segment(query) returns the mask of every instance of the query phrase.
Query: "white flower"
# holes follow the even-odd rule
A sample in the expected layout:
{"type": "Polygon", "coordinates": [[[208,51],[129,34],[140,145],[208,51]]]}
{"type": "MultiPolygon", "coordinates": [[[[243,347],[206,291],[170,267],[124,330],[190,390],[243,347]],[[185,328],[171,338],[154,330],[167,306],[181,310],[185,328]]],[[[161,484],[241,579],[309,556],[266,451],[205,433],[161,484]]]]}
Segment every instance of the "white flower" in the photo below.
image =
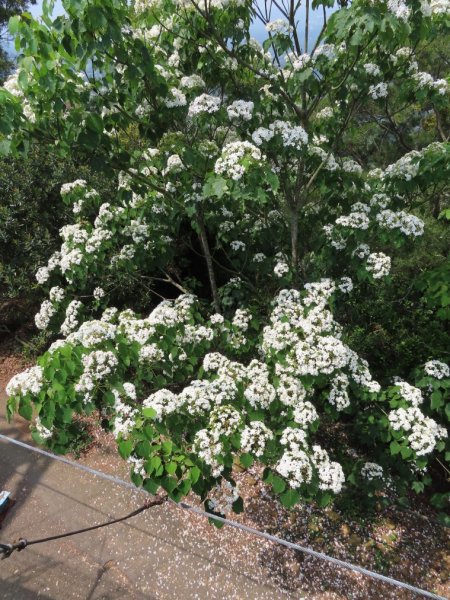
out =
{"type": "Polygon", "coordinates": [[[310,401],[303,401],[296,405],[293,412],[293,420],[301,426],[301,427],[306,429],[307,427],[318,419],[318,414],[315,408],[310,401]]]}
{"type": "Polygon", "coordinates": [[[283,34],[287,35],[292,31],[292,27],[290,25],[288,21],[281,19],[277,19],[267,23],[265,26],[266,31],[270,33],[279,34],[283,34]]]}
{"type": "Polygon", "coordinates": [[[224,318],[221,314],[215,313],[217,314],[213,314],[210,318],[211,323],[216,325],[217,324],[223,324],[224,320],[224,318]]]}
{"type": "Polygon", "coordinates": [[[242,163],[244,158],[248,159],[250,158],[255,162],[260,162],[263,158],[261,152],[257,147],[250,143],[245,141],[240,142],[233,142],[228,144],[223,148],[221,157],[216,161],[215,168],[215,172],[218,174],[224,174],[237,181],[241,179],[245,172],[245,167],[242,163]]]}
{"type": "Polygon", "coordinates": [[[60,287],[55,286],[50,289],[49,293],[49,297],[52,302],[61,302],[64,298],[65,294],[64,290],[60,287]]]}
{"type": "Polygon", "coordinates": [[[361,473],[362,477],[367,479],[370,481],[374,479],[382,479],[384,475],[383,468],[379,464],[371,462],[366,462],[361,469],[361,473]]]}
{"type": "Polygon", "coordinates": [[[173,413],[178,410],[182,403],[177,395],[167,389],[161,389],[152,394],[146,399],[143,402],[143,408],[151,408],[156,411],[155,420],[161,421],[163,417],[173,413]]]}
{"type": "Polygon", "coordinates": [[[186,104],[186,97],[183,92],[176,88],[170,88],[170,95],[172,96],[165,100],[165,103],[168,108],[173,108],[187,105],[186,104]]]}
{"type": "Polygon", "coordinates": [[[197,87],[200,88],[205,86],[203,79],[199,76],[195,74],[194,75],[182,77],[180,83],[180,87],[188,89],[193,89],[197,87]]]}
{"type": "Polygon", "coordinates": [[[286,262],[282,261],[278,261],[275,266],[274,269],[274,273],[277,277],[281,278],[282,277],[289,272],[289,266],[286,262]]]}
{"type": "Polygon", "coordinates": [[[93,294],[94,298],[98,300],[105,296],[106,293],[104,289],[100,287],[96,287],[93,292],[93,294]]]}
{"type": "Polygon", "coordinates": [[[42,366],[35,366],[27,369],[11,378],[7,385],[5,390],[8,396],[22,396],[30,393],[36,396],[41,391],[44,382],[42,366]]]}
{"type": "Polygon", "coordinates": [[[366,72],[370,75],[375,76],[379,76],[381,73],[380,69],[377,64],[371,63],[367,63],[363,65],[363,66],[366,72]]]}
{"type": "Polygon", "coordinates": [[[87,185],[86,181],[82,179],[78,179],[70,183],[66,183],[61,186],[60,192],[62,196],[66,195],[70,193],[75,190],[82,190],[86,189],[87,185]]]}
{"type": "Polygon", "coordinates": [[[441,379],[450,377],[450,369],[447,364],[437,360],[432,360],[425,363],[424,368],[426,374],[437,379],[441,379]]]}
{"type": "Polygon", "coordinates": [[[342,293],[350,293],[353,289],[353,283],[350,277],[342,277],[340,280],[338,287],[342,293]]]}
{"type": "Polygon", "coordinates": [[[407,21],[411,13],[411,9],[407,6],[405,0],[388,0],[387,4],[388,10],[396,16],[399,20],[407,21]]]}
{"type": "Polygon", "coordinates": [[[37,328],[43,330],[47,328],[52,316],[57,312],[53,305],[48,299],[42,302],[39,312],[35,316],[35,323],[37,328]]]}
{"type": "Polygon", "coordinates": [[[189,107],[188,115],[192,117],[200,114],[205,113],[211,114],[217,112],[220,108],[221,101],[218,97],[209,95],[205,93],[199,96],[192,101],[189,107]]]}
{"type": "Polygon", "coordinates": [[[261,421],[251,421],[249,425],[244,428],[241,434],[241,450],[247,453],[251,453],[258,457],[263,455],[267,441],[268,441],[274,438],[272,431],[265,426],[261,421]]]}
{"type": "Polygon", "coordinates": [[[231,104],[227,107],[227,111],[228,117],[232,120],[238,120],[249,121],[252,117],[254,107],[254,103],[250,101],[236,100],[231,104]]]}
{"type": "Polygon", "coordinates": [[[371,272],[374,279],[379,279],[385,276],[389,275],[390,270],[391,266],[391,261],[390,257],[380,252],[381,253],[373,253],[368,256],[366,264],[366,269],[371,272]]]}
{"type": "Polygon", "coordinates": [[[369,90],[369,95],[375,100],[387,97],[388,93],[388,88],[386,83],[382,82],[381,82],[377,84],[370,85],[369,90]]]}
{"type": "Polygon", "coordinates": [[[41,422],[40,417],[38,416],[35,421],[35,426],[36,430],[39,435],[43,440],[49,439],[53,436],[54,426],[49,429],[44,426],[41,422]]]}
{"type": "Polygon", "coordinates": [[[281,459],[274,469],[287,480],[291,488],[295,489],[300,487],[304,483],[308,483],[312,480],[313,471],[311,463],[307,454],[302,450],[297,449],[295,452],[287,451],[283,454],[281,459]]]}
{"type": "Polygon", "coordinates": [[[246,244],[243,242],[239,240],[235,240],[230,243],[230,246],[233,251],[245,251],[246,248],[246,244]]]}

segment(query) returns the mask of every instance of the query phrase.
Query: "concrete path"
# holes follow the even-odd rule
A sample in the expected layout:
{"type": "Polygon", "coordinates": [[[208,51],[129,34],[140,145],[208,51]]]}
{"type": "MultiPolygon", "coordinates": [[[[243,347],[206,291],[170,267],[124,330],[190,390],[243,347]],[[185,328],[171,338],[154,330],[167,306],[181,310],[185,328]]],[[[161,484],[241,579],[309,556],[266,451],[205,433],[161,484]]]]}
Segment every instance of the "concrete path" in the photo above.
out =
{"type": "MultiPolygon", "coordinates": [[[[124,523],[59,541],[32,546],[0,563],[0,598],[4,600],[29,600],[40,598],[47,600],[152,599],[269,599],[300,598],[296,593],[285,593],[270,582],[264,562],[264,554],[271,550],[266,543],[244,533],[227,528],[215,530],[200,517],[187,514],[179,508],[165,505],[151,509],[124,523]]],[[[0,531],[0,540],[8,542],[23,537],[30,539],[42,537],[92,525],[130,512],[142,504],[143,496],[24,449],[0,441],[0,488],[9,490],[17,503],[8,513],[0,531]]],[[[28,424],[19,418],[13,424],[7,424],[4,418],[5,397],[3,393],[0,399],[0,433],[29,442],[28,424]]]]}

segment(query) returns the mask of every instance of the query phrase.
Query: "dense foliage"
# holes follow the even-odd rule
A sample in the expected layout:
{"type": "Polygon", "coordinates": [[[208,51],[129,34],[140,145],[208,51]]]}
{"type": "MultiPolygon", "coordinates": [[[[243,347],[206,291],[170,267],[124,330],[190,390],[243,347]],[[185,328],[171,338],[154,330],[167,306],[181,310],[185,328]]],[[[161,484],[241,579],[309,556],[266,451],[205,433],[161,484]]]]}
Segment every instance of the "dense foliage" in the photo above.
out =
{"type": "MultiPolygon", "coordinates": [[[[308,38],[308,18],[301,20],[294,2],[280,19],[270,19],[271,6],[240,0],[136,2],[131,10],[122,0],[65,0],[66,16],[51,20],[46,6],[42,24],[26,17],[12,19],[11,30],[22,53],[20,68],[0,92],[2,150],[6,153],[26,152],[31,139],[52,143],[63,156],[75,151],[92,152],[92,164],[107,174],[119,173],[116,193],[105,198],[81,178],[61,186],[62,200],[73,209],[73,223],[61,229],[62,245],[37,272],[37,280],[50,291],[35,319],[38,328],[59,330],[61,336],[33,367],[9,382],[9,411],[35,420],[34,438],[62,452],[68,446],[72,416],[96,411],[111,423],[121,456],[131,464],[133,481],[154,493],[161,485],[176,501],[193,489],[217,511],[242,505],[231,474],[235,460],[248,467],[256,460],[265,465],[264,477],[287,507],[305,498],[326,506],[337,494],[372,497],[386,493],[404,495],[410,486],[418,492],[433,481],[428,468],[436,459],[445,471],[450,375],[444,342],[427,337],[417,355],[413,382],[391,377],[396,367],[377,358],[377,382],[366,361],[349,345],[361,328],[360,349],[371,337],[357,311],[370,310],[372,295],[385,307],[397,258],[404,261],[424,233],[430,201],[444,218],[450,150],[444,132],[448,108],[448,81],[420,69],[428,44],[448,33],[448,3],[441,1],[356,2],[333,13],[316,43],[308,38]],[[131,288],[129,303],[134,306],[143,282],[158,296],[162,285],[172,289],[147,317],[114,306],[115,291],[126,282],[131,288]],[[387,147],[382,133],[370,136],[384,151],[366,157],[354,133],[367,123],[393,135],[396,148],[387,147]],[[259,17],[268,33],[262,46],[250,37],[250,24],[259,17]],[[422,139],[411,132],[428,115],[422,139]],[[345,329],[335,316],[345,314],[350,327],[345,329]],[[193,255],[200,255],[201,267],[193,268],[193,255]],[[216,485],[226,494],[218,499],[216,485]]],[[[415,301],[420,303],[436,272],[441,300],[446,241],[441,239],[427,276],[418,281],[415,301]]],[[[447,319],[446,302],[426,308],[447,319]]],[[[394,308],[384,312],[390,324],[395,318],[394,308]]],[[[411,355],[399,368],[411,367],[411,355]]],[[[447,230],[433,222],[435,231],[447,230]]]]}
{"type": "Polygon", "coordinates": [[[61,203],[60,190],[62,184],[81,175],[105,195],[112,193],[115,187],[114,180],[109,180],[91,172],[85,164],[72,158],[65,160],[59,159],[43,147],[33,146],[27,157],[13,159],[4,157],[0,159],[0,298],[18,298],[29,297],[35,292],[38,297],[41,291],[33,275],[45,259],[59,247],[59,229],[71,219],[72,210],[61,203]]]}
{"type": "Polygon", "coordinates": [[[21,13],[28,8],[30,4],[35,4],[36,0],[0,0],[0,82],[2,82],[13,66],[13,62],[8,55],[7,49],[3,47],[2,42],[6,42],[8,38],[7,26],[10,18],[13,16],[21,13]]]}

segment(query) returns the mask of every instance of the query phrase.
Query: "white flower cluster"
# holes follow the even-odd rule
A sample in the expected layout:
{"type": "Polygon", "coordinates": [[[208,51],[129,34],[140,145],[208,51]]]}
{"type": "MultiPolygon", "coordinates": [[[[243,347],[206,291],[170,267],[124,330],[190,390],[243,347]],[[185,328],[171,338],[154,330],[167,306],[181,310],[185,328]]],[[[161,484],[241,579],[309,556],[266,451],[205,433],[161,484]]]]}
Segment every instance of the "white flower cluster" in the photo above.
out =
{"type": "Polygon", "coordinates": [[[227,107],[227,111],[228,117],[232,120],[240,120],[247,121],[251,120],[254,107],[254,103],[250,101],[236,100],[231,104],[227,107]]]}
{"type": "Polygon", "coordinates": [[[379,279],[388,275],[390,271],[391,265],[391,258],[383,253],[370,253],[367,259],[366,266],[367,271],[371,272],[374,279],[379,279]]]}
{"type": "Polygon", "coordinates": [[[367,230],[369,226],[370,222],[368,215],[364,212],[352,212],[347,215],[336,218],[336,224],[344,227],[348,227],[354,229],[367,230]]]}
{"type": "Polygon", "coordinates": [[[269,33],[279,34],[283,34],[287,35],[292,31],[292,27],[290,25],[288,21],[281,19],[276,19],[276,20],[268,22],[265,26],[266,31],[269,33]]]}
{"type": "Polygon", "coordinates": [[[347,390],[349,383],[348,377],[342,372],[333,378],[330,392],[328,400],[338,411],[344,410],[346,408],[350,405],[349,395],[347,390]]]}
{"type": "Polygon", "coordinates": [[[308,447],[305,435],[297,430],[288,427],[283,433],[281,443],[287,447],[281,459],[276,466],[276,470],[287,480],[291,488],[296,489],[302,485],[310,483],[315,471],[319,479],[319,488],[324,491],[331,490],[336,494],[340,492],[345,482],[345,477],[341,466],[339,463],[331,461],[326,450],[317,445],[312,446],[312,450],[308,447]]]}
{"type": "Polygon", "coordinates": [[[145,459],[131,455],[127,458],[127,462],[131,467],[134,473],[141,476],[141,477],[145,478],[147,474],[145,468],[145,459]]]}
{"type": "Polygon", "coordinates": [[[325,107],[316,113],[316,118],[321,120],[324,119],[328,119],[333,117],[334,113],[333,114],[333,109],[330,107],[325,107]]]}
{"type": "Polygon", "coordinates": [[[369,90],[369,95],[375,100],[387,97],[388,93],[388,87],[386,83],[385,82],[381,82],[377,84],[370,85],[369,90]]]}
{"type": "Polygon", "coordinates": [[[91,320],[85,322],[75,331],[74,331],[67,336],[67,342],[80,344],[86,348],[104,343],[109,340],[114,340],[117,329],[115,325],[105,320],[91,320]]]}
{"type": "Polygon", "coordinates": [[[75,190],[83,190],[87,188],[87,183],[84,179],[79,179],[72,182],[66,183],[61,186],[60,193],[63,196],[68,194],[75,190]]]}
{"type": "MultiPolygon", "coordinates": [[[[343,369],[348,370],[348,374],[356,383],[365,387],[371,391],[378,391],[379,385],[373,382],[366,362],[359,358],[356,353],[343,343],[340,338],[341,329],[327,308],[327,302],[336,289],[334,282],[325,278],[319,282],[305,285],[306,295],[302,297],[301,291],[293,290],[282,290],[276,300],[276,304],[271,316],[271,325],[264,327],[262,349],[265,354],[276,356],[283,351],[283,361],[275,363],[275,372],[282,380],[286,377],[297,378],[307,375],[317,376],[321,374],[335,375],[343,369]]],[[[303,407],[306,416],[301,421],[316,418],[310,407],[303,407]]],[[[302,410],[299,406],[296,419],[300,417],[302,410]]]]}
{"type": "Polygon", "coordinates": [[[418,175],[420,165],[418,160],[422,156],[420,152],[414,150],[404,155],[396,162],[390,165],[384,170],[383,177],[388,179],[393,178],[398,178],[406,180],[404,181],[409,181],[418,175]]]}
{"type": "Polygon", "coordinates": [[[205,87],[205,83],[201,77],[195,74],[194,75],[188,76],[183,76],[180,81],[180,87],[182,88],[189,89],[200,88],[205,87]]]}
{"type": "Polygon", "coordinates": [[[147,344],[141,347],[139,351],[139,361],[143,364],[149,364],[163,360],[164,356],[164,352],[154,343],[150,343],[152,344],[147,344]]]}
{"type": "Polygon", "coordinates": [[[138,410],[129,405],[126,401],[129,400],[136,401],[136,390],[134,384],[127,382],[123,384],[123,395],[117,389],[113,390],[113,394],[115,398],[114,408],[116,413],[114,420],[113,435],[118,438],[126,439],[133,428],[135,424],[135,419],[138,414],[138,410]]]}
{"type": "Polygon", "coordinates": [[[437,379],[442,379],[450,377],[450,368],[447,364],[437,360],[432,360],[425,363],[424,368],[426,374],[437,379]]]}
{"type": "Polygon", "coordinates": [[[211,114],[216,112],[220,109],[221,101],[219,97],[214,96],[204,93],[194,99],[191,103],[188,110],[188,115],[191,117],[206,113],[207,114],[211,114]]]}
{"type": "Polygon", "coordinates": [[[376,215],[376,220],[380,226],[390,229],[399,229],[404,235],[417,237],[423,235],[424,231],[424,222],[419,218],[414,215],[401,211],[396,212],[386,209],[376,215]]]}
{"type": "Polygon", "coordinates": [[[252,139],[255,144],[259,146],[266,142],[270,141],[273,137],[277,135],[281,136],[283,146],[294,148],[298,150],[302,149],[308,142],[308,134],[301,126],[293,125],[287,121],[277,120],[269,125],[269,128],[260,127],[252,133],[252,139]]]}
{"type": "Polygon", "coordinates": [[[229,403],[234,400],[237,394],[237,388],[233,378],[226,376],[220,376],[211,382],[204,380],[193,380],[190,385],[184,388],[179,395],[179,406],[184,408],[188,414],[195,415],[200,415],[206,413],[215,407],[224,403],[229,403]]]}
{"type": "Polygon", "coordinates": [[[43,330],[47,328],[51,319],[53,315],[57,312],[51,301],[46,300],[42,302],[39,312],[35,316],[35,323],[37,328],[43,330]]]}
{"type": "Polygon", "coordinates": [[[372,462],[366,462],[361,469],[361,473],[362,477],[370,481],[377,479],[383,479],[384,473],[382,466],[376,463],[372,462]]]}
{"type": "Polygon", "coordinates": [[[64,298],[65,294],[64,290],[60,287],[55,286],[50,289],[49,294],[49,299],[53,302],[61,302],[64,298]]]}
{"type": "Polygon", "coordinates": [[[243,241],[237,240],[235,240],[230,243],[230,245],[231,249],[236,252],[239,251],[245,251],[246,247],[246,245],[243,241]]]}
{"type": "Polygon", "coordinates": [[[26,119],[33,123],[36,119],[35,113],[29,102],[26,98],[20,86],[19,81],[19,76],[20,72],[18,68],[16,71],[9,76],[3,84],[3,88],[11,94],[20,100],[22,107],[23,113],[26,119]]]}
{"type": "Polygon", "coordinates": [[[156,411],[155,420],[161,421],[165,416],[178,410],[181,404],[179,397],[168,389],[163,388],[151,394],[148,398],[143,401],[143,408],[151,408],[156,411]]]}
{"type": "Polygon", "coordinates": [[[343,293],[351,293],[351,290],[352,292],[354,286],[353,285],[352,279],[349,277],[345,276],[340,279],[338,286],[339,290],[343,293]]]}
{"type": "Polygon", "coordinates": [[[78,315],[83,305],[80,301],[74,300],[71,301],[66,310],[65,319],[61,326],[60,330],[63,335],[68,336],[78,325],[78,315]]]}
{"type": "Polygon", "coordinates": [[[269,371],[267,365],[254,359],[247,368],[247,376],[250,383],[247,386],[244,392],[244,397],[254,409],[260,408],[267,409],[276,397],[276,390],[269,380],[269,371]]]}
{"type": "Polygon", "coordinates": [[[255,146],[249,142],[242,141],[228,143],[223,149],[221,157],[216,161],[215,168],[215,172],[218,174],[223,174],[227,175],[236,181],[241,179],[245,173],[246,167],[243,162],[248,162],[249,159],[255,162],[260,162],[263,158],[261,151],[255,146]]]}
{"type": "Polygon", "coordinates": [[[96,385],[112,373],[118,364],[118,358],[110,351],[96,350],[82,357],[83,372],[78,382],[75,386],[75,391],[84,394],[84,402],[87,403],[92,399],[92,394],[96,385]]]}
{"type": "Polygon", "coordinates": [[[409,403],[413,406],[416,407],[423,403],[423,397],[422,393],[420,389],[415,387],[400,379],[396,378],[394,382],[395,386],[399,388],[399,394],[409,403]]]}
{"type": "Polygon", "coordinates": [[[10,379],[5,389],[8,396],[24,396],[29,393],[35,395],[39,394],[44,385],[43,369],[39,366],[33,366],[20,373],[17,374],[10,379]]]}
{"type": "Polygon", "coordinates": [[[448,84],[445,79],[441,79],[435,80],[429,73],[423,72],[418,72],[413,75],[413,79],[419,88],[427,88],[431,90],[435,91],[440,95],[445,95],[448,90],[448,84]]]}
{"type": "Polygon", "coordinates": [[[380,69],[377,64],[371,63],[367,63],[363,65],[363,67],[367,74],[371,75],[376,77],[381,75],[381,73],[380,69]]]}
{"type": "Polygon", "coordinates": [[[54,428],[53,426],[49,429],[43,425],[39,416],[38,416],[35,421],[35,425],[36,431],[40,437],[44,440],[50,439],[53,436],[54,428]]]}
{"type": "Polygon", "coordinates": [[[241,451],[254,454],[257,458],[263,455],[267,442],[268,441],[274,438],[273,432],[265,425],[260,421],[251,421],[249,425],[244,427],[243,431],[241,433],[241,451]]]}
{"type": "Polygon", "coordinates": [[[388,0],[387,5],[390,12],[396,16],[399,20],[407,21],[411,13],[411,9],[409,8],[404,0],[388,0]]]}
{"type": "Polygon", "coordinates": [[[187,102],[185,94],[180,90],[176,88],[172,87],[170,90],[170,95],[165,101],[165,105],[169,108],[175,108],[185,106],[187,102]]]}
{"type": "Polygon", "coordinates": [[[213,477],[219,477],[224,467],[216,458],[223,453],[223,446],[215,432],[207,429],[202,429],[197,432],[194,439],[194,448],[201,460],[211,467],[213,477]]]}
{"type": "Polygon", "coordinates": [[[274,269],[274,273],[279,279],[288,273],[289,273],[289,266],[285,261],[281,260],[279,260],[275,265],[274,269]]]}
{"type": "Polygon", "coordinates": [[[390,425],[394,431],[402,431],[406,434],[410,447],[415,451],[418,456],[429,454],[433,451],[439,441],[447,438],[448,434],[445,428],[441,426],[434,420],[424,415],[420,409],[416,406],[412,406],[407,408],[399,408],[390,412],[388,417],[390,425]]]}
{"type": "Polygon", "coordinates": [[[304,69],[311,63],[311,57],[308,53],[304,53],[299,56],[293,56],[291,59],[292,63],[292,67],[294,71],[300,71],[304,69]]]}

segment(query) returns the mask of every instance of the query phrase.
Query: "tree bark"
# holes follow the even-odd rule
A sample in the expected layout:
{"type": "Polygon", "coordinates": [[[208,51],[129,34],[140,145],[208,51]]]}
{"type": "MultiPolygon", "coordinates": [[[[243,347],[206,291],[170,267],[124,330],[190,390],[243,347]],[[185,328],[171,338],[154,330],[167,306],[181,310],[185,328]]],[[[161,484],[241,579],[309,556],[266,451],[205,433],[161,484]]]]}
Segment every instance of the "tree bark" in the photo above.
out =
{"type": "Polygon", "coordinates": [[[212,295],[214,308],[217,313],[221,313],[220,303],[214,269],[212,257],[202,216],[198,214],[197,221],[199,228],[199,235],[207,267],[208,274],[212,295]]]}

